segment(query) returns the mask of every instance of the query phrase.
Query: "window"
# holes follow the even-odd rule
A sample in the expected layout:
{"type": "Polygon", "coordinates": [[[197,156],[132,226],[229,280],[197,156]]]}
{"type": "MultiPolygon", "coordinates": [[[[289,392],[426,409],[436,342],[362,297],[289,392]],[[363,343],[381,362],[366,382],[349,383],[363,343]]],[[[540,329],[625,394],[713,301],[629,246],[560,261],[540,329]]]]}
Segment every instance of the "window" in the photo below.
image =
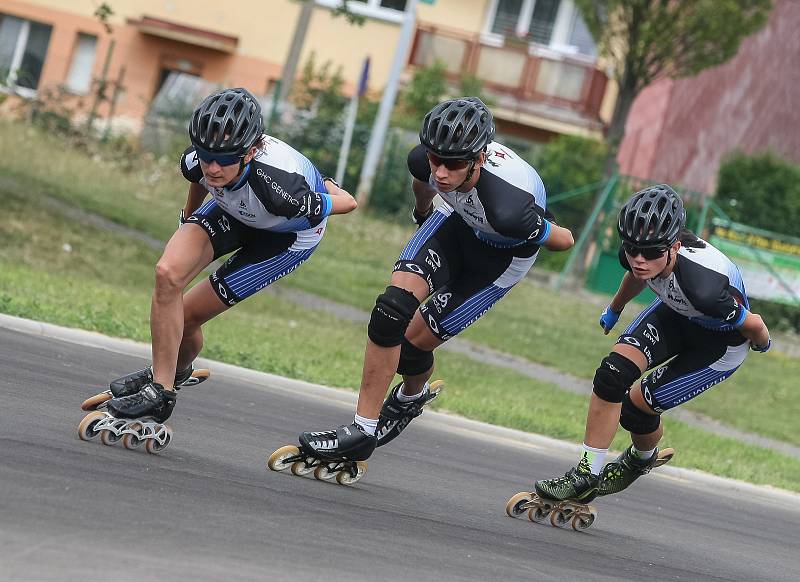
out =
{"type": "Polygon", "coordinates": [[[38,86],[49,43],[52,27],[47,25],[6,15],[0,14],[0,84],[16,89],[20,94],[33,96],[38,86]]]}
{"type": "MultiPolygon", "coordinates": [[[[403,14],[407,6],[408,0],[348,0],[348,7],[353,13],[369,17],[396,22],[401,22],[403,18],[403,14]]],[[[342,6],[343,0],[316,0],[317,5],[332,8],[337,8],[342,6]]]]}
{"type": "Polygon", "coordinates": [[[596,47],[573,0],[492,0],[489,5],[487,31],[490,35],[517,38],[568,52],[577,52],[590,56],[596,56],[596,47]]]}
{"type": "Polygon", "coordinates": [[[97,37],[91,35],[79,33],[66,83],[67,89],[75,93],[83,94],[88,93],[91,86],[92,76],[96,52],[97,37]]]}

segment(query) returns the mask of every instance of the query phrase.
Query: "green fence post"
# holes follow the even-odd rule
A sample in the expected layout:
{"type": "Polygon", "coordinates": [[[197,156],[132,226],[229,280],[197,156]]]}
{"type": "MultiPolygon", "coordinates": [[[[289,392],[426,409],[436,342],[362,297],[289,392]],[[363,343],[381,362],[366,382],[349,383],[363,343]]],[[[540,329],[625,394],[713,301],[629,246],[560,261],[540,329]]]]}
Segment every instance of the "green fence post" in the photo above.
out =
{"type": "Polygon", "coordinates": [[[266,132],[268,135],[272,135],[272,128],[277,112],[278,106],[278,102],[281,86],[281,80],[277,80],[274,86],[273,91],[273,95],[271,105],[270,112],[267,123],[266,132]]]}
{"type": "Polygon", "coordinates": [[[700,215],[698,219],[695,232],[698,236],[702,237],[702,233],[704,229],[707,218],[708,212],[711,206],[712,201],[710,196],[705,196],[703,202],[700,215]]]}
{"type": "Polygon", "coordinates": [[[594,225],[598,217],[616,186],[619,179],[619,174],[614,174],[608,181],[603,191],[597,201],[592,211],[583,228],[579,238],[572,251],[555,285],[555,290],[559,292],[567,278],[572,271],[578,255],[582,252],[594,225]]]}

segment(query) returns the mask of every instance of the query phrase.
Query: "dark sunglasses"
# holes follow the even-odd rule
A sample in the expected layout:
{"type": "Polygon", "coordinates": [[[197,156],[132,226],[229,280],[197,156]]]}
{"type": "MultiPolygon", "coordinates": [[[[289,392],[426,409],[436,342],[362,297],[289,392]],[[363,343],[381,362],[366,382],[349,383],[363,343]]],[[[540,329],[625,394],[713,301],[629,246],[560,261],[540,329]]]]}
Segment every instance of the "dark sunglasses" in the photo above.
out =
{"type": "Polygon", "coordinates": [[[452,159],[443,159],[427,151],[427,156],[431,164],[438,166],[444,165],[447,169],[452,171],[465,169],[474,160],[452,159]]]}
{"type": "Polygon", "coordinates": [[[196,148],[197,157],[204,163],[209,164],[216,161],[219,166],[228,166],[240,163],[239,162],[244,156],[232,154],[217,154],[196,148]]]}
{"type": "Polygon", "coordinates": [[[667,251],[667,247],[638,247],[627,243],[623,243],[623,249],[625,253],[632,257],[635,257],[641,254],[645,260],[653,260],[662,257],[667,251]]]}

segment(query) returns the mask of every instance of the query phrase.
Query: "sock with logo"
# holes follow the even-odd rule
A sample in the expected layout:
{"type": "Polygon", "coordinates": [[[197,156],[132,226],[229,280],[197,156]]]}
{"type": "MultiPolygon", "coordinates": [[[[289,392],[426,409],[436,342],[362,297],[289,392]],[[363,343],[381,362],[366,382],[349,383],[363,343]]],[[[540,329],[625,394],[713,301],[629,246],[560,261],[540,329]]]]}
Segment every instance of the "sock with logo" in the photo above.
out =
{"type": "Polygon", "coordinates": [[[589,466],[590,472],[594,475],[599,475],[603,468],[608,449],[600,449],[588,446],[584,443],[581,448],[581,455],[579,465],[582,463],[589,466]]]}
{"type": "Polygon", "coordinates": [[[418,399],[422,396],[429,390],[429,386],[427,382],[426,382],[421,392],[417,394],[409,396],[404,393],[405,383],[401,384],[396,396],[399,401],[405,403],[414,401],[418,399]]]}
{"type": "Polygon", "coordinates": [[[374,436],[376,432],[378,421],[378,419],[370,419],[356,414],[354,418],[354,422],[361,427],[364,431],[366,433],[374,436]]]}
{"type": "Polygon", "coordinates": [[[632,446],[632,454],[639,459],[643,460],[647,460],[651,458],[656,449],[655,448],[645,451],[640,451],[634,446],[632,446]]]}

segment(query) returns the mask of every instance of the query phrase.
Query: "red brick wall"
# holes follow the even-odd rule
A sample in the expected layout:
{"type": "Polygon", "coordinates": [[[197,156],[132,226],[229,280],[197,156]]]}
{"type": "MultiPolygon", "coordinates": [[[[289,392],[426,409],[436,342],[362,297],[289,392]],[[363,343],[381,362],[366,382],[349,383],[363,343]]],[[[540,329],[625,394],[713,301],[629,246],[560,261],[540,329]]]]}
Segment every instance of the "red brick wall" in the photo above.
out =
{"type": "Polygon", "coordinates": [[[800,3],[792,0],[777,0],[769,22],[761,31],[743,41],[738,54],[726,64],[705,71],[693,78],[660,82],[643,91],[634,103],[618,158],[622,172],[673,183],[703,192],[714,192],[719,164],[728,153],[737,150],[753,153],[769,150],[800,164],[800,3]]]}

